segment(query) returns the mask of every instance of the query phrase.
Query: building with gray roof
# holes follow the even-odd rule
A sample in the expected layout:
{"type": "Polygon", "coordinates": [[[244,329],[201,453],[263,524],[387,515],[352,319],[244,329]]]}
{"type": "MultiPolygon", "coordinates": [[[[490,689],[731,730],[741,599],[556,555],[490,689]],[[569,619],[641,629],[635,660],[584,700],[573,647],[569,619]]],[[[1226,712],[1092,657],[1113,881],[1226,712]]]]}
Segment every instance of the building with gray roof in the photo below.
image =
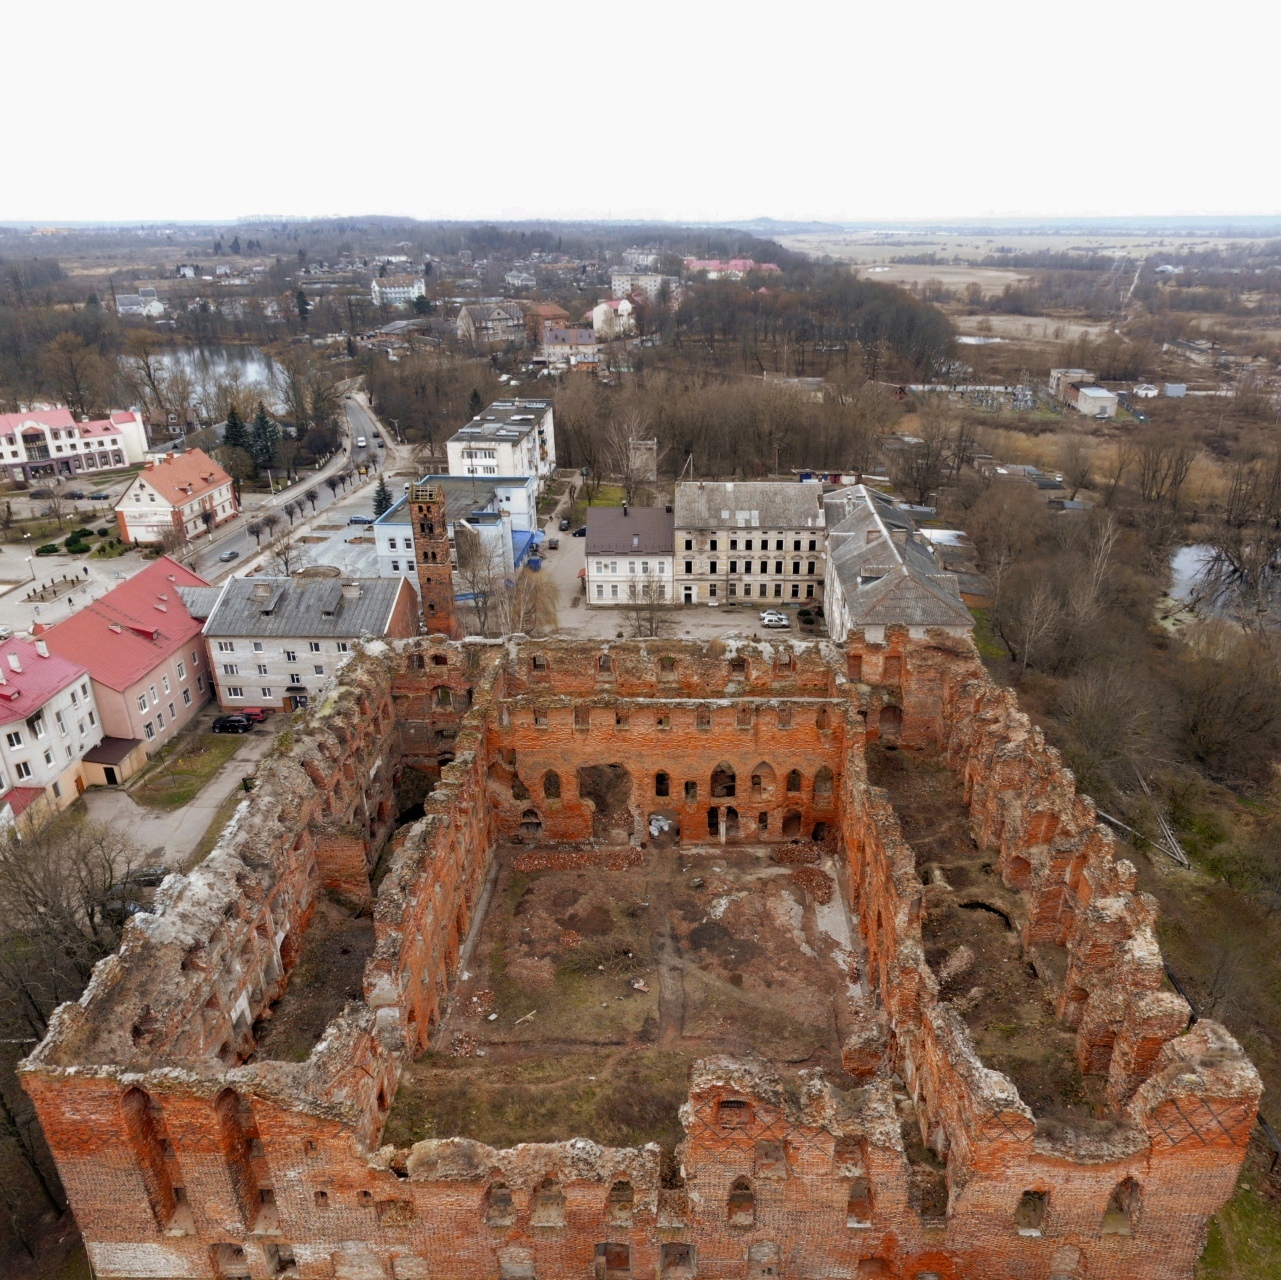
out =
{"type": "Polygon", "coordinates": [[[670,601],[676,598],[673,591],[674,516],[672,506],[636,507],[625,504],[620,507],[591,507],[587,510],[585,547],[587,600],[589,605],[623,605],[640,600],[670,601]]]}
{"type": "Polygon", "coordinates": [[[904,625],[921,637],[928,628],[941,628],[956,635],[970,632],[974,621],[962,600],[956,576],[939,568],[928,542],[920,534],[911,518],[894,506],[888,495],[863,484],[830,493],[825,497],[828,549],[825,613],[829,635],[840,644],[853,631],[862,631],[867,642],[882,643],[886,626],[904,625]]]}

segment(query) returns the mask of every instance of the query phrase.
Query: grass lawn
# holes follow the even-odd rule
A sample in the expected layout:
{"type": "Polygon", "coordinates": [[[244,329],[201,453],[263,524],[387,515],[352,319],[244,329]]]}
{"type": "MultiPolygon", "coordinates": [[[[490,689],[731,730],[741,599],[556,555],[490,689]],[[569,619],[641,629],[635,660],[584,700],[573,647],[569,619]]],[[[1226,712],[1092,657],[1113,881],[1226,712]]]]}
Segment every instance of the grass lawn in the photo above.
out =
{"type": "Polygon", "coordinates": [[[1196,1272],[1197,1280],[1270,1280],[1281,1275],[1281,1214],[1275,1201],[1275,1188],[1270,1196],[1261,1189],[1268,1187],[1267,1171],[1269,1158],[1260,1153],[1258,1144],[1252,1144],[1234,1196],[1210,1223],[1207,1242],[1196,1272]]]}
{"type": "Polygon", "coordinates": [[[218,735],[207,733],[183,740],[180,753],[171,747],[153,765],[144,779],[131,793],[137,803],[158,808],[175,808],[187,803],[196,796],[225,763],[235,754],[242,742],[242,735],[218,735]]]}
{"type": "Polygon", "coordinates": [[[1008,659],[1008,653],[1003,643],[993,634],[986,609],[972,608],[970,611],[975,621],[973,637],[976,646],[982,658],[994,661],[1008,659]]]}
{"type": "Polygon", "coordinates": [[[625,498],[625,491],[622,486],[602,484],[591,501],[588,505],[595,506],[621,506],[625,498]]]}

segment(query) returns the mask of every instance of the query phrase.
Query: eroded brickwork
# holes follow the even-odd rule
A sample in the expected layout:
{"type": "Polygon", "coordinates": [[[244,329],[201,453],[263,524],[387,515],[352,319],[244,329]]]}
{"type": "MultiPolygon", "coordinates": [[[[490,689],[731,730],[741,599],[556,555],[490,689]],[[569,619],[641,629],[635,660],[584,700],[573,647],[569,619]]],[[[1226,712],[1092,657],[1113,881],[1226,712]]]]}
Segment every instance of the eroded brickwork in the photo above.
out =
{"type": "Polygon", "coordinates": [[[216,851],[189,875],[167,879],[156,912],[136,918],[79,1003],[62,1008],[22,1071],[101,1278],[294,1275],[339,1280],[835,1276],[1147,1280],[1191,1276],[1208,1217],[1230,1193],[1254,1119],[1260,1080],[1226,1030],[1206,1021],[1187,1031],[1188,1008],[1163,986],[1153,908],[1056,755],[958,640],[891,629],[884,645],[500,642],[424,639],[372,648],[346,667],[341,685],[285,735],[216,851]],[[694,1066],[674,1161],[656,1147],[602,1148],[589,1133],[497,1150],[459,1133],[401,1149],[379,1145],[401,1072],[441,1027],[471,928],[483,912],[497,842],[631,849],[678,828],[681,844],[821,842],[842,865],[858,956],[841,1073],[755,1058],[710,1056],[694,1066]],[[953,891],[908,842],[888,794],[869,782],[869,754],[889,748],[938,756],[962,782],[975,846],[991,862],[994,890],[969,902],[1009,921],[1009,955],[1043,975],[1050,1017],[1073,1039],[1079,1071],[1100,1083],[1103,1113],[1038,1117],[1009,1078],[983,1063],[948,978],[968,963],[962,947],[928,964],[926,931],[953,891]],[[372,910],[375,942],[362,989],[298,1060],[264,1060],[255,1049],[266,1021],[283,1015],[306,930],[322,894],[372,910]],[[390,837],[389,863],[375,895],[370,870],[390,837]],[[421,800],[422,818],[393,832],[398,814],[421,800]]]}

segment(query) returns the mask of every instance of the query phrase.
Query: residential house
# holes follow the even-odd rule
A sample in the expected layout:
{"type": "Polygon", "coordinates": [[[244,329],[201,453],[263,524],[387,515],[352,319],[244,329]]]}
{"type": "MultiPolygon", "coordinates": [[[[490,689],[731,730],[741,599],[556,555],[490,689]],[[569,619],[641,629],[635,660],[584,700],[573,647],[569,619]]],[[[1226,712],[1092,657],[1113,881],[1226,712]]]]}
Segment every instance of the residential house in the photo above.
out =
{"type": "Polygon", "coordinates": [[[595,330],[586,328],[558,328],[546,327],[540,354],[548,364],[566,364],[572,367],[580,365],[595,365],[599,362],[600,348],[595,330]]]}
{"type": "Polygon", "coordinates": [[[515,290],[535,288],[537,283],[535,276],[526,271],[514,270],[506,273],[504,281],[508,288],[515,290]]]}
{"type": "Polygon", "coordinates": [[[735,258],[728,260],[700,260],[687,256],[682,262],[687,275],[703,272],[712,280],[723,278],[738,280],[751,273],[778,273],[782,269],[775,263],[759,263],[749,258],[735,258]]]}
{"type": "Polygon", "coordinates": [[[203,629],[220,707],[229,712],[248,707],[301,709],[350,657],[356,643],[370,639],[407,638],[418,633],[419,610],[416,593],[404,578],[347,579],[319,578],[232,577],[226,582],[209,612],[203,629]]]}
{"type": "MultiPolygon", "coordinates": [[[[475,528],[486,527],[485,540],[505,537],[505,545],[493,542],[507,569],[519,568],[535,545],[539,522],[537,511],[537,477],[486,477],[483,481],[457,476],[427,475],[418,484],[436,484],[445,496],[451,563],[457,565],[456,522],[465,521],[475,528]],[[491,532],[495,522],[502,528],[500,533],[491,532]]],[[[403,497],[373,523],[379,577],[405,577],[416,583],[413,518],[407,497],[403,497]]]]}
{"type": "Polygon", "coordinates": [[[416,298],[426,297],[426,286],[424,277],[409,275],[388,275],[383,277],[374,276],[371,285],[372,302],[377,306],[410,306],[416,298]]]}
{"type": "Polygon", "coordinates": [[[660,263],[660,254],[657,250],[630,248],[622,253],[622,259],[625,266],[632,271],[643,271],[656,269],[660,263]]]}
{"type": "Polygon", "coordinates": [[[863,484],[828,494],[824,502],[829,549],[824,610],[829,634],[836,643],[843,643],[852,632],[861,632],[865,643],[883,644],[887,625],[906,625],[914,638],[925,638],[927,631],[936,627],[955,635],[965,635],[972,629],[973,619],[963,601],[956,576],[939,568],[929,543],[921,537],[913,521],[885,494],[863,484]]]}
{"type": "Polygon", "coordinates": [[[51,652],[43,638],[31,642],[15,637],[0,643],[0,785],[3,789],[3,801],[19,827],[34,827],[70,805],[85,788],[81,759],[104,737],[89,675],[82,663],[51,652]]]}
{"type": "Polygon", "coordinates": [[[588,507],[585,547],[587,602],[589,606],[621,606],[635,603],[672,602],[676,599],[673,555],[675,532],[673,507],[636,507],[625,504],[620,507],[588,507]]]}
{"type": "Polygon", "coordinates": [[[820,481],[808,480],[797,482],[678,482],[675,495],[675,576],[680,602],[718,605],[730,600],[747,599],[774,604],[822,600],[826,562],[825,522],[820,481]]]}
{"type": "Polygon", "coordinates": [[[183,452],[152,456],[148,467],[133,480],[117,503],[115,509],[122,538],[130,543],[159,543],[175,532],[181,542],[188,542],[208,533],[214,528],[234,518],[239,510],[230,476],[202,450],[193,449],[183,452]]]}
{"type": "Polygon", "coordinates": [[[141,414],[135,411],[112,412],[107,419],[77,421],[68,409],[0,414],[0,471],[8,480],[20,483],[59,477],[68,478],[135,465],[144,460],[148,446],[146,425],[141,414]]]}
{"type": "Polygon", "coordinates": [[[162,556],[104,595],[43,632],[41,637],[53,654],[87,667],[104,737],[84,761],[88,784],[114,785],[127,779],[141,764],[185,728],[210,699],[212,687],[201,634],[205,613],[189,608],[183,592],[197,590],[217,596],[219,590],[169,556],[162,556]]]}
{"type": "Polygon", "coordinates": [[[149,291],[150,296],[145,296],[141,293],[133,295],[121,294],[116,296],[115,300],[117,315],[122,316],[156,318],[164,314],[166,305],[158,299],[154,289],[149,291]]]}
{"type": "Polygon", "coordinates": [[[1052,368],[1049,383],[1051,395],[1055,398],[1066,403],[1071,384],[1091,384],[1096,382],[1096,375],[1087,369],[1079,368],[1052,368]]]}
{"type": "Polygon", "coordinates": [[[548,478],[556,472],[556,461],[553,407],[550,400],[515,399],[494,402],[446,442],[449,474],[453,476],[474,476],[493,481],[498,477],[536,477],[540,494],[548,478]]]}
{"type": "Polygon", "coordinates": [[[457,320],[457,335],[460,342],[476,350],[490,350],[522,346],[525,341],[525,312],[522,304],[510,300],[494,303],[467,304],[461,307],[457,320]]]}
{"type": "Polygon", "coordinates": [[[630,299],[625,297],[600,301],[587,315],[598,338],[603,342],[631,335],[636,331],[635,309],[630,299]]]}
{"type": "Polygon", "coordinates": [[[570,313],[554,303],[541,302],[527,307],[525,311],[526,337],[528,343],[535,346],[541,345],[545,327],[559,328],[567,327],[571,319],[570,313]]]}
{"type": "Polygon", "coordinates": [[[617,299],[637,294],[644,295],[651,303],[659,301],[665,290],[668,298],[673,298],[679,291],[679,282],[676,278],[649,271],[626,271],[612,270],[611,275],[611,291],[617,299]]]}

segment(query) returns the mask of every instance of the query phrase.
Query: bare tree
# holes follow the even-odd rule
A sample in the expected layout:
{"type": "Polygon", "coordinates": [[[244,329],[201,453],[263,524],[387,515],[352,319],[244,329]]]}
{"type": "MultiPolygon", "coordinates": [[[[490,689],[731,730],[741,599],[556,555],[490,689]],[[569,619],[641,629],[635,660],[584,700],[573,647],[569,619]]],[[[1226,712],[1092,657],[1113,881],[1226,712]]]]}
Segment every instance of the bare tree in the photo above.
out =
{"type": "Polygon", "coordinates": [[[260,521],[255,520],[249,522],[246,526],[246,531],[255,538],[256,545],[260,548],[262,537],[265,531],[264,526],[260,521]]]}
{"type": "Polygon", "coordinates": [[[1061,438],[1058,449],[1057,463],[1070,494],[1070,500],[1075,500],[1080,490],[1089,486],[1093,463],[1093,450],[1087,437],[1077,433],[1070,433],[1061,438]]]}
{"type": "Polygon", "coordinates": [[[337,475],[331,474],[325,478],[324,483],[331,493],[331,497],[335,497],[341,482],[337,475]]]}
{"type": "Polygon", "coordinates": [[[269,567],[272,573],[279,576],[290,577],[310,563],[311,557],[310,551],[306,544],[295,540],[291,534],[288,534],[272,547],[269,559],[269,567]]]}
{"type": "Polygon", "coordinates": [[[66,514],[67,504],[62,478],[54,477],[47,482],[47,496],[45,512],[56,520],[59,531],[63,526],[63,519],[66,514]]]}
{"type": "Polygon", "coordinates": [[[1021,583],[1022,590],[1009,590],[997,615],[1000,632],[1011,654],[1020,665],[1021,673],[1025,675],[1030,664],[1040,657],[1057,634],[1062,620],[1062,609],[1051,584],[1038,574],[1032,580],[1021,583]]]}
{"type": "Polygon", "coordinates": [[[281,516],[274,511],[269,510],[259,517],[259,521],[265,532],[269,542],[274,538],[274,530],[278,527],[281,522],[281,516]]]}
{"type": "Polygon", "coordinates": [[[628,621],[631,635],[636,638],[656,638],[672,634],[676,625],[674,604],[668,592],[666,583],[649,578],[639,584],[635,581],[629,583],[628,603],[624,608],[624,614],[628,621]]]}
{"type": "Polygon", "coordinates": [[[956,450],[956,417],[945,404],[922,413],[918,442],[912,442],[895,452],[890,465],[890,474],[896,484],[922,505],[952,472],[956,450]]]}
{"type": "Polygon", "coordinates": [[[309,503],[314,514],[319,495],[318,490],[313,486],[307,490],[303,497],[309,503]]]}
{"type": "Polygon", "coordinates": [[[295,519],[301,512],[301,508],[298,502],[291,500],[283,505],[281,509],[288,519],[291,528],[295,519]]]}

